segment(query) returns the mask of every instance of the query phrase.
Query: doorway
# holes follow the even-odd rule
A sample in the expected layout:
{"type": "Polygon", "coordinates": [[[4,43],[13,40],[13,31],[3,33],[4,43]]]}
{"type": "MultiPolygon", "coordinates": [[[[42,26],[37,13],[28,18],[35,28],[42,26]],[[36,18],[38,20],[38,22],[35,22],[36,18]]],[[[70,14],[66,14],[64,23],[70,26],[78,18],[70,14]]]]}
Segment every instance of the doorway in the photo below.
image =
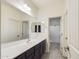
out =
{"type": "Polygon", "coordinates": [[[50,43],[60,43],[60,17],[57,17],[53,18],[49,18],[49,35],[50,43]]]}
{"type": "Polygon", "coordinates": [[[28,21],[23,21],[22,24],[22,39],[28,39],[29,37],[29,25],[28,21]]]}

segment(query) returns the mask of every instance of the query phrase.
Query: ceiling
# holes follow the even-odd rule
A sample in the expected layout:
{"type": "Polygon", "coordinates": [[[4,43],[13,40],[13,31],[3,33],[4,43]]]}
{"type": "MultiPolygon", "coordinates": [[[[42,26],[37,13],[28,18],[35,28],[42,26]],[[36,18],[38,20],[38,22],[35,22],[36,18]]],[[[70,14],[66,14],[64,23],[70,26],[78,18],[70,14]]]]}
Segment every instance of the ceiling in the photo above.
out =
{"type": "Polygon", "coordinates": [[[53,5],[57,4],[61,4],[65,2],[65,0],[32,0],[32,1],[37,7],[42,8],[47,6],[51,6],[53,3],[53,5]]]}
{"type": "MultiPolygon", "coordinates": [[[[21,10],[22,11],[32,16],[32,14],[31,14],[31,9],[29,8],[30,7],[29,4],[33,3],[34,4],[34,6],[36,6],[40,9],[44,8],[45,9],[44,12],[46,9],[49,9],[49,11],[47,11],[44,13],[49,12],[51,14],[52,9],[55,12],[55,15],[57,12],[61,12],[63,10],[63,6],[65,3],[66,0],[4,0],[7,1],[10,4],[21,10]],[[60,9],[58,10],[58,9],[60,9]],[[47,8],[48,7],[48,8],[47,8]],[[51,10],[51,11],[50,10],[51,10]],[[50,12],[49,11],[50,11],[50,12]]],[[[53,13],[53,12],[52,12],[53,13]]]]}

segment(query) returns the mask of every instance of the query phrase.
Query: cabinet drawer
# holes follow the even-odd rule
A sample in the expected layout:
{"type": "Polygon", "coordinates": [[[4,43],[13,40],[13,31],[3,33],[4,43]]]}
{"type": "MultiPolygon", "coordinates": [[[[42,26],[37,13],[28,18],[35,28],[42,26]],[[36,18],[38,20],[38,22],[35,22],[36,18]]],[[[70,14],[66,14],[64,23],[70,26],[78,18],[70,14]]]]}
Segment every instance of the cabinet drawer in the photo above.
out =
{"type": "Polygon", "coordinates": [[[41,43],[35,46],[35,51],[39,49],[41,49],[41,43]]]}
{"type": "Polygon", "coordinates": [[[44,41],[46,40],[42,41],[41,45],[42,43],[42,45],[46,45],[46,41],[44,41]]]}
{"type": "Polygon", "coordinates": [[[25,53],[22,53],[22,54],[18,56],[15,58],[13,59],[26,59],[25,53]]]}

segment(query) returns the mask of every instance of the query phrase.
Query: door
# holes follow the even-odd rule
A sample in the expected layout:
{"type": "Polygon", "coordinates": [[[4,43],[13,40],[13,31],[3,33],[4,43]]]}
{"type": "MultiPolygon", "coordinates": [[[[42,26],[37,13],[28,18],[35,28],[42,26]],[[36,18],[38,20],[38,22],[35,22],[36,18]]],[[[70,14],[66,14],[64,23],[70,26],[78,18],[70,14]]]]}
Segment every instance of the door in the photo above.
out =
{"type": "Polygon", "coordinates": [[[56,17],[58,18],[51,18],[49,23],[50,23],[49,29],[50,35],[50,42],[59,43],[60,43],[60,17],[56,17]]]}
{"type": "Polygon", "coordinates": [[[26,39],[29,38],[29,25],[27,21],[23,21],[22,24],[22,39],[26,39]]]}

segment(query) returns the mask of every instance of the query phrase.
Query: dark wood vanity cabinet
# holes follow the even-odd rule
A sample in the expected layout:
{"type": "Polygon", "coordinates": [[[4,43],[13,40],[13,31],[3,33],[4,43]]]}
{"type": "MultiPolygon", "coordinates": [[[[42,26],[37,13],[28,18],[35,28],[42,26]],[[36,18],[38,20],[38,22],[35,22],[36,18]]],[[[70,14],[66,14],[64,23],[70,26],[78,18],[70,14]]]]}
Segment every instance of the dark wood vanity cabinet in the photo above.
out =
{"type": "Polygon", "coordinates": [[[45,52],[46,48],[46,41],[45,40],[35,46],[31,48],[25,52],[13,59],[41,59],[41,58],[45,52]]]}
{"type": "Polygon", "coordinates": [[[32,48],[23,53],[15,58],[13,59],[34,59],[34,47],[32,47],[32,48]]]}
{"type": "Polygon", "coordinates": [[[46,50],[46,41],[45,40],[43,41],[37,45],[35,47],[35,59],[41,59],[41,58],[45,52],[46,50]]]}

